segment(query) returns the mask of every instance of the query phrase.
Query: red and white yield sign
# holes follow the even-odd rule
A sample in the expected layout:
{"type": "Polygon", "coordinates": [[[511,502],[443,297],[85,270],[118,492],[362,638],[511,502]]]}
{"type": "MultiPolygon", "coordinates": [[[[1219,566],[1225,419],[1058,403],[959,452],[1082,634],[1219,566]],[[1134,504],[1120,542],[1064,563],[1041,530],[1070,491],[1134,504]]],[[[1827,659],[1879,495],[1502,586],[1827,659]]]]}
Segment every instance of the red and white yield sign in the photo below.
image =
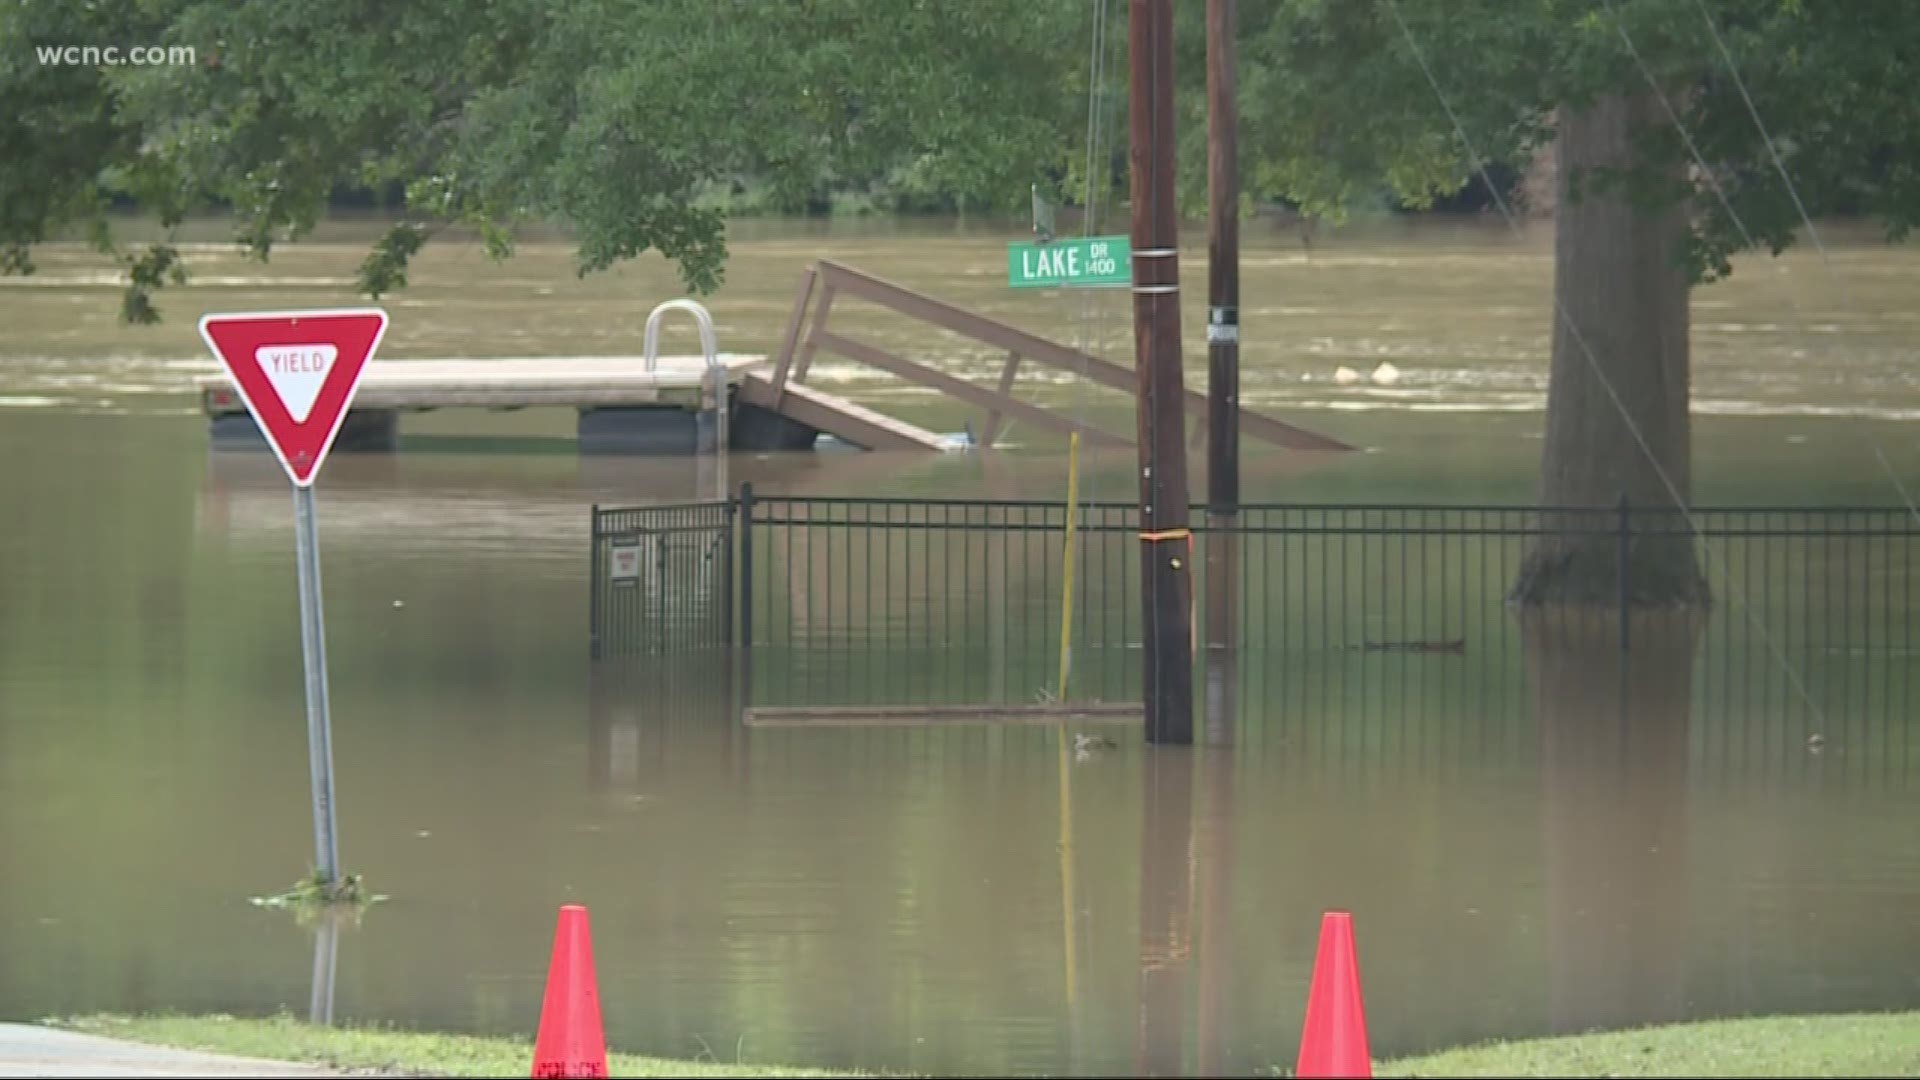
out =
{"type": "Polygon", "coordinates": [[[200,321],[200,334],[225,367],[240,396],[296,486],[312,485],[343,423],[365,367],[384,334],[388,321],[385,311],[375,308],[209,314],[200,321]]]}

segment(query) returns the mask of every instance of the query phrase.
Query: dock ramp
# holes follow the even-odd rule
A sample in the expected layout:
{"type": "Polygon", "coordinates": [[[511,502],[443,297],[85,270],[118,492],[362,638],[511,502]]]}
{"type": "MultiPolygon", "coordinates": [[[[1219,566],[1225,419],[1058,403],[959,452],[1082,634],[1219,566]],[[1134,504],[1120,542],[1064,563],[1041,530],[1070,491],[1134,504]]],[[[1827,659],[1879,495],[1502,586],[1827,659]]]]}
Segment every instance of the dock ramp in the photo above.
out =
{"type": "MultiPolygon", "coordinates": [[[[1126,447],[1133,437],[1092,427],[1051,408],[1019,399],[1013,392],[1022,364],[1028,361],[1131,396],[1137,389],[1137,375],[1130,369],[831,261],[821,260],[803,270],[798,294],[769,374],[755,369],[738,384],[740,397],[797,423],[826,431],[855,444],[872,448],[950,449],[953,442],[809,388],[804,383],[817,352],[829,352],[981,410],[978,445],[992,448],[1010,420],[1060,435],[1076,433],[1092,446],[1126,447]],[[858,299],[1006,352],[995,386],[982,386],[942,369],[847,336],[828,327],[838,297],[858,299]]],[[[1289,450],[1346,452],[1355,449],[1343,441],[1241,407],[1237,414],[1242,434],[1289,450]]],[[[1207,421],[1209,405],[1206,395],[1188,389],[1183,403],[1199,437],[1207,421]]]]}
{"type": "Polygon", "coordinates": [[[741,375],[734,391],[738,402],[763,408],[865,450],[947,450],[955,448],[951,439],[797,382],[789,381],[784,388],[776,388],[770,373],[750,370],[741,375]]]}

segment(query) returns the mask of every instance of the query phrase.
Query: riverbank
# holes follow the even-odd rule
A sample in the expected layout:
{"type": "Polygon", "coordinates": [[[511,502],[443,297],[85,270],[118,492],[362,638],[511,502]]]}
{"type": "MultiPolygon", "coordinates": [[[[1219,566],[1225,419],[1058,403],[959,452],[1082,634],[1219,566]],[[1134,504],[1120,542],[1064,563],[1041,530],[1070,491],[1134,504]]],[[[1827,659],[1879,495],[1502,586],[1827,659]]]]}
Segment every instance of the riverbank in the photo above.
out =
{"type": "MultiPolygon", "coordinates": [[[[1711,1021],[1566,1037],[1485,1044],[1381,1063],[1380,1076],[1809,1076],[1912,1075],[1920,1071],[1920,1012],[1780,1017],[1711,1021]]],[[[140,1017],[94,1016],[67,1021],[60,1026],[68,1030],[167,1047],[298,1063],[355,1073],[476,1077],[523,1074],[531,1061],[531,1044],[521,1040],[344,1027],[315,1027],[286,1017],[260,1020],[225,1017],[140,1017]]],[[[755,1063],[667,1059],[613,1053],[609,1063],[613,1076],[844,1077],[858,1074],[755,1063]]]]}

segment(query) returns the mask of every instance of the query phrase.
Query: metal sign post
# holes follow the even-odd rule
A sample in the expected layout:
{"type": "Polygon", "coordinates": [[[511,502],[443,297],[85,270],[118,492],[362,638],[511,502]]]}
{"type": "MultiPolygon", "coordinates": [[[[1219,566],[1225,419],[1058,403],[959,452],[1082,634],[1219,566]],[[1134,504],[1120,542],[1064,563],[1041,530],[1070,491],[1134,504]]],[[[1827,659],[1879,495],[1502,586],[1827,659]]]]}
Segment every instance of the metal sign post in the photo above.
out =
{"type": "Polygon", "coordinates": [[[238,392],[293,484],[296,556],[317,880],[330,894],[340,883],[321,578],[313,484],[343,423],[362,375],[387,326],[387,315],[379,309],[331,309],[306,311],[208,315],[200,321],[201,336],[224,365],[238,392]]]}
{"type": "Polygon", "coordinates": [[[293,493],[295,512],[296,556],[299,596],[317,872],[320,879],[331,886],[339,881],[338,849],[334,805],[330,718],[320,566],[313,489],[309,486],[294,486],[293,493]]]}

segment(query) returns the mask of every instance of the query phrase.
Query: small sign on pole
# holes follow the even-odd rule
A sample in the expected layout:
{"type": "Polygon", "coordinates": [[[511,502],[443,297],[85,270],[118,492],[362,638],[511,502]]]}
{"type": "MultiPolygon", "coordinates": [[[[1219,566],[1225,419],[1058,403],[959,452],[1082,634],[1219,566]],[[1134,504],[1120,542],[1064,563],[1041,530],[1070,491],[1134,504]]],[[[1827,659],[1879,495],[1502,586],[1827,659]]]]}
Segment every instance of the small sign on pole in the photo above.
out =
{"type": "Polygon", "coordinates": [[[389,323],[384,310],[365,308],[205,315],[200,322],[200,334],[226,370],[242,400],[293,483],[297,561],[316,851],[317,875],[330,890],[340,883],[334,804],[329,709],[318,545],[312,486],[345,419],[363,373],[389,323]]]}
{"type": "Polygon", "coordinates": [[[1009,286],[1017,288],[1047,288],[1103,286],[1125,286],[1131,284],[1131,244],[1128,235],[1101,237],[1059,238],[1046,243],[1013,243],[1008,246],[1009,286]]]}

